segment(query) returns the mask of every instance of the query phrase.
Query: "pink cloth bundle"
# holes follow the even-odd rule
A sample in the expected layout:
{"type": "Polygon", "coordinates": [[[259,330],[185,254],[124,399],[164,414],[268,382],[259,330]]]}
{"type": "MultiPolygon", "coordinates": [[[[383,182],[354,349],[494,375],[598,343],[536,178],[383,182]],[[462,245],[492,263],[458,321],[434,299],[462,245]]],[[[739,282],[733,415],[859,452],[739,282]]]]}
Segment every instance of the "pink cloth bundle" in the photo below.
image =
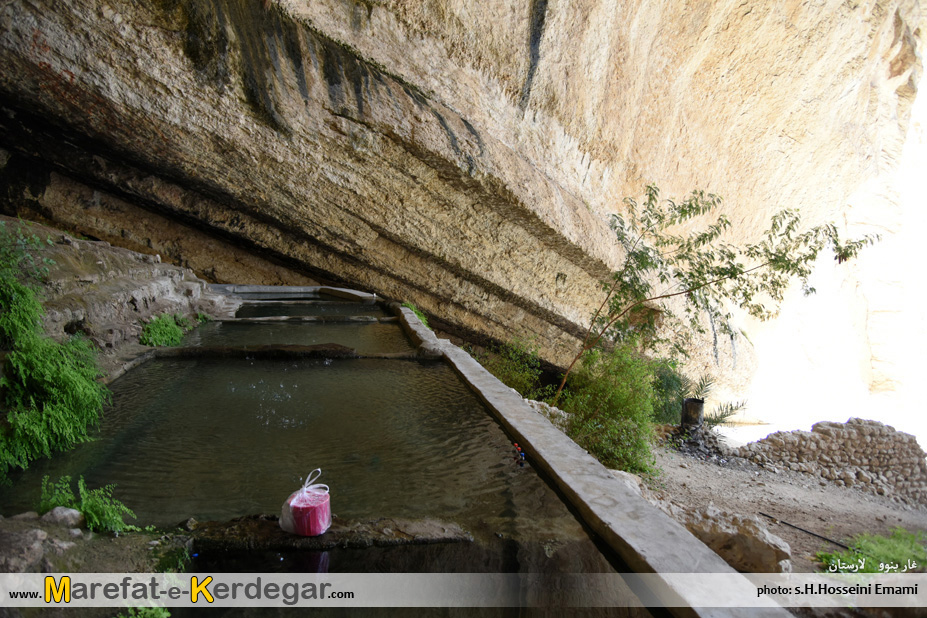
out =
{"type": "Polygon", "coordinates": [[[329,488],[326,484],[312,484],[321,474],[321,469],[316,469],[307,478],[302,488],[290,495],[283,505],[279,522],[282,529],[288,532],[303,536],[317,536],[326,532],[332,523],[329,488]]]}

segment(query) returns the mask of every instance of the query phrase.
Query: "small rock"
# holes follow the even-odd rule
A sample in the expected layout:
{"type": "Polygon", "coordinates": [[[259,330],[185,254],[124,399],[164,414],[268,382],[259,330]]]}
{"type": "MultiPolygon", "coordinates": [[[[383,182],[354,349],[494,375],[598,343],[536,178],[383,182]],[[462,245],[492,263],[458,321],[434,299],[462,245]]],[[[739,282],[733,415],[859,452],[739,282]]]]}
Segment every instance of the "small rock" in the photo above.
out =
{"type": "Polygon", "coordinates": [[[85,518],[81,512],[75,509],[62,506],[58,506],[44,514],[40,519],[43,522],[70,528],[78,528],[83,526],[85,522],[85,518]]]}
{"type": "Polygon", "coordinates": [[[39,519],[38,513],[34,511],[29,511],[27,512],[21,513],[10,517],[11,520],[26,521],[36,520],[39,519]]]}
{"type": "Polygon", "coordinates": [[[62,554],[76,545],[76,543],[69,541],[65,541],[57,539],[52,539],[50,544],[52,549],[54,550],[56,554],[60,555],[62,554]]]}

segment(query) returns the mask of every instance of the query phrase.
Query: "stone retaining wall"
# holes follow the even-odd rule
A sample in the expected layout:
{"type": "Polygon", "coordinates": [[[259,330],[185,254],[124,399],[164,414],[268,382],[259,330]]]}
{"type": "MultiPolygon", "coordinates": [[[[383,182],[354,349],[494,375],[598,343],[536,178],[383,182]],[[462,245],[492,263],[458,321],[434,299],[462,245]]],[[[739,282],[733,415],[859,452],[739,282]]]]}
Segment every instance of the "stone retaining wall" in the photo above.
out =
{"type": "Polygon", "coordinates": [[[874,493],[891,496],[902,502],[927,505],[927,460],[915,437],[878,422],[851,417],[847,423],[817,422],[810,431],[777,432],[764,439],[738,449],[736,454],[763,465],[782,465],[794,471],[799,471],[822,477],[843,486],[855,486],[874,493]]]}

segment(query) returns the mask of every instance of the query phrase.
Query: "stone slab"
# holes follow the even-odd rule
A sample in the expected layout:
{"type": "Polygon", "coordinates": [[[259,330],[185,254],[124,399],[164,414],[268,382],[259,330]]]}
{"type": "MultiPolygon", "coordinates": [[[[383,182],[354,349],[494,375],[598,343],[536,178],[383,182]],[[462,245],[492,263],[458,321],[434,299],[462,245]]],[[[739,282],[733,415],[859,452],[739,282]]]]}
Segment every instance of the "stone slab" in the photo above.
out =
{"type": "Polygon", "coordinates": [[[236,551],[272,551],[295,550],[324,551],[336,548],[358,548],[394,546],[398,545],[472,542],[472,535],[457,524],[428,519],[415,520],[384,518],[366,521],[344,520],[335,517],[331,526],[324,534],[314,537],[301,537],[282,530],[279,525],[278,517],[273,515],[256,515],[242,517],[226,522],[205,522],[193,524],[191,533],[197,550],[236,551]]]}
{"type": "Polygon", "coordinates": [[[270,295],[274,298],[287,297],[314,298],[321,294],[338,297],[343,299],[367,304],[374,303],[378,300],[376,294],[372,294],[350,289],[327,286],[280,286],[258,285],[228,284],[212,284],[208,287],[214,292],[230,295],[244,296],[257,298],[270,295]]]}
{"type": "MultiPolygon", "coordinates": [[[[432,350],[440,350],[444,358],[492,412],[512,438],[523,447],[530,463],[549,477],[579,514],[583,521],[635,571],[645,573],[727,573],[736,575],[736,571],[680,524],[649,503],[625,484],[614,477],[609,470],[539,414],[535,413],[514,390],[504,385],[464,351],[445,340],[441,340],[420,322],[411,310],[401,307],[397,310],[401,321],[413,341],[432,350]]],[[[669,608],[676,616],[739,616],[743,612],[724,608],[694,608],[690,606],[669,608]]],[[[751,608],[751,616],[786,618],[792,615],[783,608],[751,608]]],[[[686,604],[686,592],[666,579],[666,583],[686,604]]],[[[744,576],[741,588],[755,596],[755,586],[744,576]]],[[[718,591],[719,597],[729,591],[718,591]]]]}

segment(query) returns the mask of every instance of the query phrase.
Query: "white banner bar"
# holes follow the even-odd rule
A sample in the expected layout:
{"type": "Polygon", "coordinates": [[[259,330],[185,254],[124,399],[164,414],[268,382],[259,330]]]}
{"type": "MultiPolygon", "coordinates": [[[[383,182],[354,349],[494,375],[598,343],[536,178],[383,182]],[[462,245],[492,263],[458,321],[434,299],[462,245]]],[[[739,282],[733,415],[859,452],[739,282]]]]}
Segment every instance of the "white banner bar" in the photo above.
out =
{"type": "Polygon", "coordinates": [[[630,607],[806,607],[927,607],[927,574],[696,574],[344,574],[210,573],[190,574],[122,573],[102,574],[64,573],[56,574],[0,574],[0,607],[121,607],[144,606],[185,607],[630,607]]]}

